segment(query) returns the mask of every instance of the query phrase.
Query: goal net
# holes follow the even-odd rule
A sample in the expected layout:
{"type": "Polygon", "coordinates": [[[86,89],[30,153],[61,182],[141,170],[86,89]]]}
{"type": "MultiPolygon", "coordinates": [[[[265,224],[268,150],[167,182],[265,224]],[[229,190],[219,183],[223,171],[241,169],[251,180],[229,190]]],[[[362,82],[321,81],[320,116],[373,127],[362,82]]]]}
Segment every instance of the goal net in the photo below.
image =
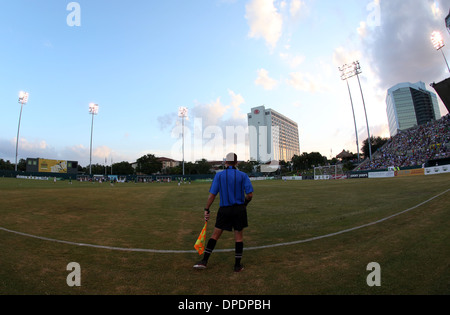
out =
{"type": "Polygon", "coordinates": [[[156,178],[157,182],[162,182],[167,183],[165,182],[170,183],[172,180],[172,176],[157,176],[156,178]]]}
{"type": "Polygon", "coordinates": [[[344,165],[341,164],[337,165],[323,166],[315,167],[314,170],[314,179],[317,180],[324,180],[339,179],[343,179],[347,178],[343,171],[343,166],[344,165]]]}

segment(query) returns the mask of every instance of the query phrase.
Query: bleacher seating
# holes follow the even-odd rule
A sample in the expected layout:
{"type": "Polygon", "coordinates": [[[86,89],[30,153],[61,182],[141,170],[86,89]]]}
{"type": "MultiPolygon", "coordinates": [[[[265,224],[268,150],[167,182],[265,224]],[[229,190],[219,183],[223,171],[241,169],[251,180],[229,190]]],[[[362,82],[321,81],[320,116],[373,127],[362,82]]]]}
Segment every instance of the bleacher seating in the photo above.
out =
{"type": "Polygon", "coordinates": [[[442,159],[450,157],[450,113],[438,120],[430,122],[425,125],[399,132],[395,137],[391,138],[385,146],[373,154],[373,158],[371,162],[367,160],[355,169],[357,170],[372,170],[385,169],[392,166],[397,167],[423,166],[429,159],[442,159]]]}

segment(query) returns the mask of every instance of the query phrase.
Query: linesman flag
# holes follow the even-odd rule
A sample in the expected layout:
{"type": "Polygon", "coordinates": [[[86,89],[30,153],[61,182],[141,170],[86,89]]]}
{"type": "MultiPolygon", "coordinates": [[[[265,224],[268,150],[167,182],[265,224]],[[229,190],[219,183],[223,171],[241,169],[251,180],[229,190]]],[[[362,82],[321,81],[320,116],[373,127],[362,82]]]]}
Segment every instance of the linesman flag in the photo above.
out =
{"type": "Polygon", "coordinates": [[[202,230],[194,247],[201,256],[204,252],[206,245],[206,239],[205,237],[207,229],[207,222],[205,222],[205,224],[202,230]]]}

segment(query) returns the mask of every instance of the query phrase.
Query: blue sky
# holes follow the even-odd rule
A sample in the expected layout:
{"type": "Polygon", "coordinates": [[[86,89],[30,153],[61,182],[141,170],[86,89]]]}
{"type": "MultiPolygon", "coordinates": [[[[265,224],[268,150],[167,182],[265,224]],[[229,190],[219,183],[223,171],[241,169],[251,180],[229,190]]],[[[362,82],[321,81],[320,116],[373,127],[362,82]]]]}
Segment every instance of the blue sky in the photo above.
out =
{"type": "MultiPolygon", "coordinates": [[[[397,83],[423,81],[427,84],[448,77],[442,55],[434,50],[428,38],[432,30],[440,30],[446,41],[450,40],[443,24],[449,8],[442,1],[420,0],[343,0],[180,0],[160,1],[138,0],[129,1],[83,0],[76,1],[81,11],[66,10],[70,0],[17,0],[4,2],[0,11],[1,63],[0,105],[2,118],[0,126],[0,158],[15,161],[15,145],[20,106],[17,102],[19,90],[30,92],[29,102],[24,108],[20,133],[19,158],[34,157],[80,161],[83,166],[88,165],[91,121],[88,111],[89,102],[99,103],[100,110],[94,121],[94,146],[93,163],[133,161],[147,153],[180,159],[179,140],[174,133],[180,122],[176,114],[180,105],[189,108],[190,114],[185,126],[193,131],[195,119],[202,119],[202,132],[209,126],[246,126],[246,115],[252,107],[265,105],[291,118],[299,124],[301,152],[317,151],[328,157],[337,155],[344,149],[356,152],[354,124],[346,84],[341,81],[337,66],[359,59],[363,72],[361,79],[372,135],[388,136],[385,102],[386,90],[397,83]],[[81,26],[68,26],[67,19],[71,13],[79,13],[81,26]]],[[[360,143],[368,135],[359,87],[356,80],[350,80],[355,107],[360,143]]],[[[199,158],[222,159],[228,147],[194,153],[195,147],[187,155],[187,161],[199,158]]],[[[240,150],[240,158],[248,159],[248,150],[240,150]]],[[[441,115],[448,114],[441,103],[441,115]]]]}

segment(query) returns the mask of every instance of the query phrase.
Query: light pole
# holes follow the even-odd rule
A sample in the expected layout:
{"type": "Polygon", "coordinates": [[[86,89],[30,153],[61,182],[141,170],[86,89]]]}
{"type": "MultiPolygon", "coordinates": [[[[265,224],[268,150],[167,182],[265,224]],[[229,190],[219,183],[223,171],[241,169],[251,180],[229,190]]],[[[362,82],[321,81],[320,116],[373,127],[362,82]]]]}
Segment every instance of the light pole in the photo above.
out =
{"type": "Polygon", "coordinates": [[[18,129],[16,142],[16,146],[15,165],[15,170],[17,173],[18,169],[18,151],[19,135],[20,131],[21,119],[23,107],[24,104],[27,104],[29,97],[29,93],[21,91],[19,94],[19,97],[18,101],[21,105],[21,108],[19,118],[18,129]]]}
{"type": "Polygon", "coordinates": [[[443,51],[442,50],[442,49],[445,45],[441,34],[437,31],[434,31],[431,36],[431,40],[436,50],[440,50],[443,56],[446,63],[447,67],[450,73],[450,68],[448,64],[447,60],[443,51]]]}
{"type": "Polygon", "coordinates": [[[357,76],[358,81],[361,93],[364,109],[365,113],[368,136],[368,140],[369,150],[370,161],[372,161],[372,157],[371,138],[370,131],[367,114],[365,102],[363,93],[360,81],[359,76],[362,72],[360,66],[359,61],[354,61],[351,65],[347,66],[346,65],[347,69],[345,72],[345,76],[347,79],[353,77],[353,76],[357,76]]]}
{"type": "Polygon", "coordinates": [[[99,108],[98,104],[91,103],[90,105],[89,103],[89,112],[92,116],[91,132],[90,149],[90,175],[92,175],[92,148],[93,134],[94,116],[98,114],[99,108]]]}
{"type": "Polygon", "coordinates": [[[182,119],[182,155],[183,155],[182,159],[183,177],[185,174],[185,162],[184,149],[185,151],[184,144],[184,132],[185,134],[184,125],[184,121],[187,116],[188,118],[188,109],[185,107],[180,107],[179,110],[179,117],[183,118],[182,119]]]}
{"type": "Polygon", "coordinates": [[[344,65],[344,66],[339,68],[342,74],[341,75],[341,79],[345,81],[346,81],[349,93],[352,109],[354,121],[355,131],[356,137],[357,151],[358,159],[358,163],[360,162],[360,158],[359,139],[358,134],[356,121],[354,108],[350,87],[348,81],[349,75],[349,71],[352,67],[348,65],[344,65]]]}
{"type": "Polygon", "coordinates": [[[370,161],[372,161],[372,155],[371,140],[371,136],[369,126],[367,112],[364,97],[360,81],[359,76],[362,72],[360,66],[359,61],[355,61],[357,62],[354,62],[355,68],[355,73],[357,77],[361,93],[363,103],[365,114],[367,128],[368,134],[368,141],[369,149],[370,161]]]}

